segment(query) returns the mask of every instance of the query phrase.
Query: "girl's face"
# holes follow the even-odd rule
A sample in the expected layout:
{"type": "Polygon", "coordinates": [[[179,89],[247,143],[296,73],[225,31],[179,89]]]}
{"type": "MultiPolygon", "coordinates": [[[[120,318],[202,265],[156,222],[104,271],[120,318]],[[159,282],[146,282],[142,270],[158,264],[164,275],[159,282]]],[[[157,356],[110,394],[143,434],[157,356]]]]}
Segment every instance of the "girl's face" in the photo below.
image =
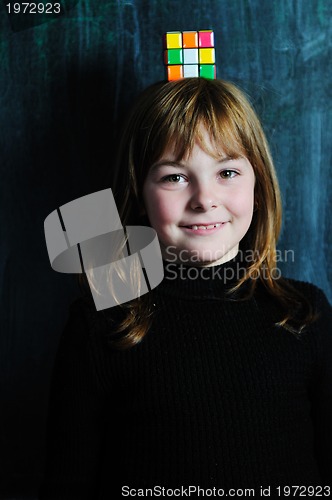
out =
{"type": "MultiPolygon", "coordinates": [[[[210,266],[219,264],[234,258],[238,252],[239,243],[249,229],[253,215],[255,176],[252,166],[246,158],[242,157],[232,159],[223,154],[217,159],[209,155],[196,143],[190,155],[178,163],[171,148],[167,149],[159,160],[151,168],[143,185],[143,197],[146,210],[151,225],[157,232],[164,260],[210,266]]],[[[205,131],[205,143],[213,151],[213,144],[205,131]]]]}

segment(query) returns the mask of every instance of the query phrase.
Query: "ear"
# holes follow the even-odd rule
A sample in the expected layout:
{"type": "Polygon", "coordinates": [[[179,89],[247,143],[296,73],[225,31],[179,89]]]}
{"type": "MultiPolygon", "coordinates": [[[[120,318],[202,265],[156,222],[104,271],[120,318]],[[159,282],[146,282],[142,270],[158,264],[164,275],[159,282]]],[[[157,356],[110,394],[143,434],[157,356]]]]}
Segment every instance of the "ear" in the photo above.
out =
{"type": "Polygon", "coordinates": [[[142,204],[144,203],[140,204],[139,209],[139,216],[143,216],[146,215],[146,210],[144,205],[142,204]]]}
{"type": "Polygon", "coordinates": [[[146,226],[149,226],[150,224],[145,207],[142,202],[141,204],[140,202],[139,207],[138,218],[139,224],[146,226]]]}
{"type": "Polygon", "coordinates": [[[150,222],[146,213],[139,215],[137,219],[137,224],[143,226],[151,226],[150,222]]]}

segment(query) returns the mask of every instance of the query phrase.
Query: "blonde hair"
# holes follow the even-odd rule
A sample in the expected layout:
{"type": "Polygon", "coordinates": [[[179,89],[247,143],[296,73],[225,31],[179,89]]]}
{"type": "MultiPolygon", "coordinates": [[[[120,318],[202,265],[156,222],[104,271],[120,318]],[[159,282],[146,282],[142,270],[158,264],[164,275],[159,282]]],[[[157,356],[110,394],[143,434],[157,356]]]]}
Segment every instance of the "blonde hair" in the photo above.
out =
{"type": "MultiPolygon", "coordinates": [[[[140,95],[129,115],[121,140],[117,164],[117,175],[114,182],[113,190],[123,225],[134,225],[142,223],[139,214],[143,211],[142,198],[143,184],[149,169],[162,155],[166,148],[171,146],[178,160],[189,154],[197,140],[203,149],[207,147],[200,132],[202,124],[216,145],[229,157],[245,156],[253,166],[255,177],[255,209],[252,222],[247,234],[241,243],[248,249],[254,250],[255,257],[247,269],[246,273],[236,284],[231,292],[240,291],[243,284],[247,282],[245,299],[253,295],[258,279],[262,281],[266,289],[281,305],[284,311],[284,315],[277,324],[297,334],[314,319],[310,303],[284,279],[274,279],[273,274],[277,260],[276,244],[281,228],[282,213],[280,192],[275,170],[266,138],[259,120],[253,108],[242,91],[233,84],[222,80],[209,80],[201,78],[188,78],[171,82],[160,82],[149,87],[140,95]]],[[[141,340],[149,329],[152,312],[149,293],[122,306],[125,316],[118,326],[117,334],[122,333],[113,344],[123,348],[133,346],[141,340]]],[[[206,151],[211,154],[218,154],[218,151],[206,151]]]]}

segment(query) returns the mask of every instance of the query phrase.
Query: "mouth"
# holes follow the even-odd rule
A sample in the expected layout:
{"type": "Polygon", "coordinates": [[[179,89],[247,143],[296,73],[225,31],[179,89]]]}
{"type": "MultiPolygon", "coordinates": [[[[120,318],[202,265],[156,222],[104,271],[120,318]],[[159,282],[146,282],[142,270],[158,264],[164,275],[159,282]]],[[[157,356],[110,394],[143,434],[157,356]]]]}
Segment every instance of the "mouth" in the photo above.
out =
{"type": "Polygon", "coordinates": [[[196,230],[209,230],[217,228],[226,223],[224,222],[215,222],[217,223],[212,223],[207,225],[205,224],[197,224],[181,226],[181,227],[190,229],[195,231],[196,230]]]}
{"type": "Polygon", "coordinates": [[[179,226],[186,232],[192,234],[203,235],[207,235],[218,231],[224,227],[227,223],[227,221],[225,222],[219,222],[208,224],[196,224],[184,226],[179,226]]]}

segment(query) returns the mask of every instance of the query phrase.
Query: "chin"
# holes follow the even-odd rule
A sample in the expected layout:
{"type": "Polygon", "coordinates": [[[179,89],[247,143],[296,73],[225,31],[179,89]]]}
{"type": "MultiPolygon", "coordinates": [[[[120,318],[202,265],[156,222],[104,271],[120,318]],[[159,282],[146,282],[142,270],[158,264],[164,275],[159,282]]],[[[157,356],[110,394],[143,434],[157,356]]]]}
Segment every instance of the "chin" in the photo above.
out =
{"type": "Polygon", "coordinates": [[[217,252],[215,254],[210,252],[203,252],[201,253],[196,250],[188,251],[179,252],[179,261],[184,262],[190,263],[190,265],[195,266],[211,266],[223,259],[223,255],[217,252]]]}

